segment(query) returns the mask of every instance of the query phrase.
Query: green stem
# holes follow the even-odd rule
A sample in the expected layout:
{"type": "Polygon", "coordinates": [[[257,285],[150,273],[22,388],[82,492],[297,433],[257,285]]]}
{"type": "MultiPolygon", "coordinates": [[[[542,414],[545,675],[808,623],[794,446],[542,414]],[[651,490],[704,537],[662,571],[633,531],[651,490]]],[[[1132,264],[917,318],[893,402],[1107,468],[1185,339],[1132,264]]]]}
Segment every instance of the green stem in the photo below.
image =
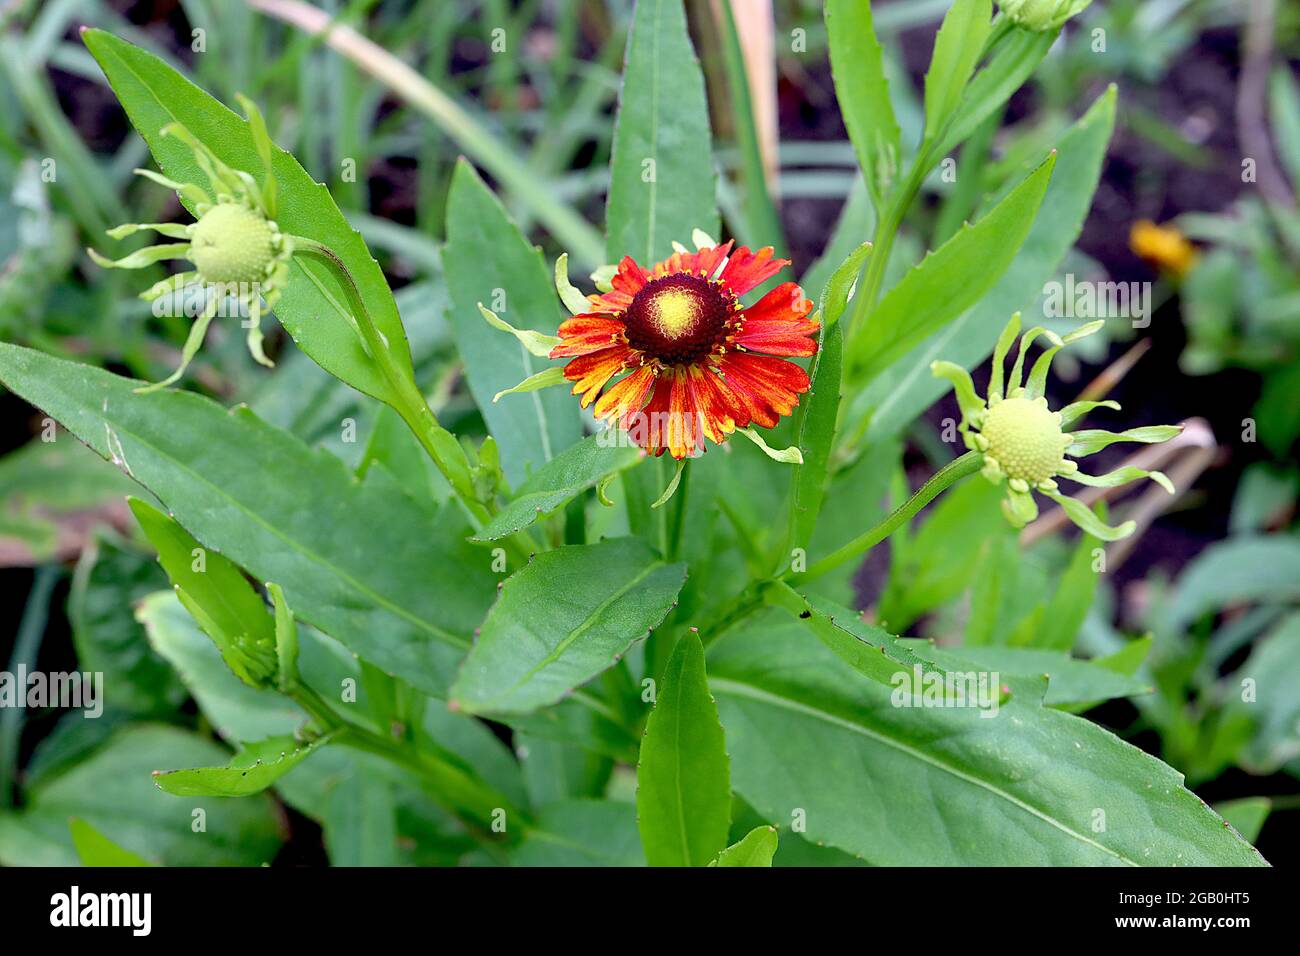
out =
{"type": "Polygon", "coordinates": [[[342,717],[310,687],[299,682],[288,695],[337,743],[373,754],[405,768],[418,777],[435,800],[484,836],[491,821],[491,810],[498,808],[505,810],[509,818],[516,819],[526,826],[531,822],[502,795],[461,768],[411,748],[342,717]]]}
{"type": "MultiPolygon", "coordinates": [[[[861,335],[871,311],[879,298],[893,243],[907,211],[919,190],[931,165],[928,150],[923,148],[915,158],[907,179],[891,197],[877,226],[873,240],[872,252],[860,287],[854,295],[852,311],[847,328],[852,340],[861,335]]],[[[850,357],[854,354],[850,343],[846,341],[845,356],[850,357]]]]}
{"type": "Polygon", "coordinates": [[[673,504],[672,520],[668,529],[668,537],[666,554],[668,561],[676,561],[680,559],[686,523],[690,484],[691,466],[688,460],[683,468],[673,504]]]}
{"type": "Polygon", "coordinates": [[[487,508],[475,495],[468,461],[456,438],[439,424],[411,376],[399,367],[364,301],[350,271],[340,257],[329,247],[315,240],[300,236],[291,236],[295,251],[313,256],[327,266],[342,282],[366,349],[392,390],[391,405],[405,421],[458,496],[479,528],[489,517],[487,508]]]}
{"type": "MultiPolygon", "coordinates": [[[[492,515],[489,507],[477,497],[466,453],[453,434],[441,426],[413,378],[399,367],[373,319],[347,266],[335,252],[323,243],[302,236],[291,236],[296,251],[313,256],[326,265],[341,279],[367,351],[376,363],[392,391],[390,404],[408,426],[430,458],[448,481],[475,529],[480,530],[492,515]]],[[[539,548],[527,532],[518,532],[508,541],[517,558],[525,562],[539,548]]]]}
{"type": "MultiPolygon", "coordinates": [[[[860,556],[890,535],[942,492],[960,480],[977,472],[982,466],[982,456],[972,451],[956,459],[937,472],[907,501],[876,526],[846,544],[814,564],[805,572],[795,575],[800,582],[810,581],[852,559],[860,556]]],[[[794,572],[787,571],[782,580],[791,577],[794,572]]]]}
{"type": "MultiPolygon", "coordinates": [[[[878,223],[873,242],[873,250],[861,285],[853,300],[853,308],[848,328],[851,333],[860,334],[879,297],[894,240],[906,214],[928,174],[940,157],[935,154],[936,146],[943,141],[956,115],[956,110],[943,127],[931,140],[922,143],[915,157],[907,179],[892,195],[878,223]]],[[[999,11],[980,56],[980,62],[984,61],[1011,31],[1012,25],[999,11]]],[[[853,352],[846,342],[846,357],[852,358],[853,352]]]]}

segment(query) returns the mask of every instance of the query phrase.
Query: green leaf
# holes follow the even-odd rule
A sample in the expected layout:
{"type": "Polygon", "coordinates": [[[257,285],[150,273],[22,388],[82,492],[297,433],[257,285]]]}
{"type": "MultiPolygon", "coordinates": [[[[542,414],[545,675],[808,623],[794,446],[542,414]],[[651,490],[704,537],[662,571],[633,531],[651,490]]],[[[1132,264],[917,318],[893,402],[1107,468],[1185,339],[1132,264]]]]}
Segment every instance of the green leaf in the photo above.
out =
{"type": "Polygon", "coordinates": [[[566,449],[532,475],[519,488],[514,498],[480,531],[473,536],[474,541],[491,541],[506,537],[529,526],[563,506],[583,492],[600,484],[604,479],[636,464],[642,457],[638,447],[610,447],[608,440],[612,433],[588,437],[566,449]]]}
{"type": "Polygon", "coordinates": [[[324,834],[331,865],[338,867],[374,867],[398,865],[397,808],[392,785],[386,780],[367,773],[355,773],[331,790],[324,822],[324,834]]]}
{"type": "Polygon", "coordinates": [[[96,535],[82,552],[72,581],[67,607],[80,669],[103,674],[105,686],[112,689],[109,704],[134,714],[143,716],[171,714],[184,698],[184,689],[170,667],[150,647],[143,629],[133,616],[135,602],[165,586],[166,578],[150,555],[125,546],[107,535],[96,535]]]}
{"type": "Polygon", "coordinates": [[[753,829],[741,840],[724,850],[709,866],[726,867],[772,867],[772,859],[778,847],[778,838],[776,829],[768,825],[761,825],[753,829]]]}
{"type": "Polygon", "coordinates": [[[1300,699],[1295,692],[1300,676],[1300,613],[1292,613],[1254,646],[1249,658],[1228,682],[1229,691],[1228,706],[1230,712],[1248,717],[1255,731],[1239,755],[1239,762],[1254,773],[1270,774],[1300,757],[1300,699]],[[1253,693],[1245,700],[1248,687],[1253,693]]]}
{"type": "Polygon", "coordinates": [[[183,800],[159,790],[151,783],[150,772],[160,766],[196,761],[221,762],[229,753],[210,741],[178,728],[142,723],[119,732],[87,759],[27,792],[22,813],[0,815],[0,863],[19,866],[38,857],[42,865],[76,865],[77,857],[68,819],[80,818],[117,845],[148,861],[166,866],[257,866],[271,862],[282,840],[274,802],[265,794],[237,801],[212,798],[183,800]],[[203,813],[205,831],[197,834],[193,828],[199,810],[203,813]]]}
{"type": "Polygon", "coordinates": [[[860,615],[820,596],[806,597],[779,583],[770,587],[764,596],[769,602],[780,606],[800,619],[826,648],[864,677],[883,685],[893,685],[898,674],[916,667],[926,670],[924,659],[912,653],[904,643],[883,628],[866,622],[860,615]]]}
{"type": "Polygon", "coordinates": [[[925,118],[924,139],[929,142],[939,135],[957,106],[977,64],[991,26],[992,0],[955,0],[945,16],[937,33],[930,63],[925,80],[924,104],[925,118]]]}
{"type": "Polygon", "coordinates": [[[794,548],[807,548],[815,530],[825,491],[841,399],[840,388],[842,367],[843,333],[839,320],[849,300],[850,293],[871,250],[871,243],[862,243],[855,248],[828,279],[822,294],[821,327],[818,352],[812,361],[810,372],[811,387],[808,398],[800,403],[795,420],[796,445],[801,451],[803,460],[796,466],[791,481],[789,532],[786,543],[786,554],[779,557],[782,563],[791,560],[794,548]]]}
{"type": "Polygon", "coordinates": [[[89,867],[147,867],[155,865],[135,853],[120,846],[105,836],[83,819],[74,818],[69,821],[69,827],[75,850],[82,864],[89,867]]]}
{"type": "Polygon", "coordinates": [[[942,667],[945,671],[984,670],[996,672],[1003,678],[1034,678],[1047,677],[1049,681],[1044,700],[1046,706],[1063,706],[1085,704],[1152,693],[1153,688],[1149,683],[1106,667],[1098,662],[1073,658],[1065,651],[1034,648],[992,646],[939,648],[928,640],[905,639],[902,643],[918,656],[942,667]]]}
{"type": "Polygon", "coordinates": [[[1021,86],[1047,54],[1057,36],[1057,31],[1037,32],[1013,27],[998,46],[990,60],[967,85],[951,121],[933,149],[933,156],[943,156],[969,137],[994,110],[1000,109],[1021,86]]]}
{"type": "Polygon", "coordinates": [[[1106,656],[1093,659],[1099,665],[1129,676],[1135,675],[1149,655],[1154,641],[1153,635],[1148,634],[1143,637],[1128,641],[1115,652],[1106,656]]]}
{"type": "Polygon", "coordinates": [[[612,263],[630,254],[645,268],[671,254],[673,241],[686,242],[696,227],[713,237],[718,235],[711,134],[702,73],[688,34],[682,0],[637,0],[629,34],[619,112],[614,133],[607,212],[607,256],[612,263]]]}
{"type": "Polygon", "coordinates": [[[502,319],[517,328],[554,335],[562,318],[552,280],[539,249],[529,243],[470,164],[462,159],[456,165],[447,199],[447,243],[442,255],[452,302],[449,316],[470,389],[490,431],[500,447],[503,469],[512,486],[520,484],[531,473],[582,437],[577,399],[563,391],[535,392],[519,399],[495,402],[494,397],[534,374],[557,366],[549,360],[532,355],[518,340],[484,322],[479,303],[500,314],[502,319]]]}
{"type": "Polygon", "coordinates": [[[823,254],[807,270],[801,277],[801,285],[806,289],[821,289],[827,283],[848,257],[861,248],[863,237],[872,235],[875,224],[875,216],[867,190],[861,178],[856,177],[823,254]]]}
{"type": "Polygon", "coordinates": [[[820,345],[811,370],[811,386],[807,398],[800,403],[795,426],[796,444],[802,453],[802,462],[796,465],[791,481],[791,495],[789,507],[790,527],[787,553],[780,558],[783,564],[789,562],[793,548],[807,549],[817,524],[825,489],[840,400],[840,379],[843,341],[842,328],[838,323],[827,329],[823,326],[820,345]]]}
{"type": "Polygon", "coordinates": [[[1249,797],[1214,804],[1214,811],[1219,814],[1246,840],[1254,842],[1273,808],[1272,800],[1267,797],[1249,797]]]}
{"type": "Polygon", "coordinates": [[[870,3],[865,0],[828,0],[824,10],[832,71],[841,113],[874,205],[879,210],[891,190],[897,175],[901,155],[899,126],[895,118],[884,68],[883,51],[874,31],[870,3]]]}
{"type": "Polygon", "coordinates": [[[1300,539],[1290,535],[1249,535],[1215,542],[1188,563],[1158,620],[1158,631],[1176,636],[1207,611],[1245,602],[1264,602],[1270,604],[1293,601],[1300,596],[1300,539]]]}
{"type": "Polygon", "coordinates": [[[595,544],[563,547],[540,555],[506,581],[496,604],[492,607],[451,691],[453,703],[472,713],[523,714],[556,702],[571,690],[613,665],[633,642],[659,624],[670,609],[685,579],[685,565],[662,562],[640,539],[620,538],[595,544]]]}
{"type": "Polygon", "coordinates": [[[980,300],[1007,269],[1026,238],[1046,192],[1055,161],[1054,153],[977,223],[966,226],[906,274],[901,281],[888,292],[872,312],[867,325],[849,339],[846,349],[848,367],[859,380],[879,373],[926,338],[947,325],[980,300]]]}
{"type": "Polygon", "coordinates": [[[1075,639],[1092,605],[1099,579],[1099,572],[1093,568],[1094,552],[1100,545],[1099,540],[1085,533],[1080,538],[1051,598],[1046,606],[1041,624],[1031,642],[1034,646],[1065,651],[1073,649],[1075,639]]]}
{"type": "MultiPolygon", "coordinates": [[[[160,168],[171,180],[207,185],[207,180],[189,147],[178,138],[161,136],[161,129],[178,122],[228,166],[261,177],[263,165],[247,122],[153,55],[102,30],[90,29],[81,34],[87,47],[98,62],[136,129],[148,144],[160,168]]],[[[272,145],[272,167],[278,186],[277,222],[284,232],[311,237],[329,247],[347,266],[398,367],[407,375],[413,374],[405,331],[386,279],[359,234],[350,226],[323,184],[316,182],[292,155],[272,145]]],[[[287,288],[275,309],[275,315],[301,349],[327,371],[361,391],[388,403],[395,399],[391,386],[366,352],[346,306],[347,294],[342,281],[323,265],[294,258],[287,288]]]]}
{"type": "Polygon", "coordinates": [[[163,791],[179,796],[243,797],[262,792],[327,741],[323,736],[306,743],[289,736],[281,736],[243,745],[239,753],[225,766],[154,772],[154,783],[163,791]]]}
{"type": "Polygon", "coordinates": [[[1011,693],[992,717],[977,707],[893,707],[890,690],[867,681],[815,641],[797,622],[769,614],[728,632],[709,648],[710,682],[726,732],[734,789],[767,820],[789,820],[797,813],[806,825],[805,839],[826,843],[880,865],[1263,865],[1259,854],[1186,788],[1178,772],[1085,719],[1040,705],[1043,682],[1011,682],[1011,693]]]}
{"type": "Polygon", "coordinates": [[[610,800],[565,800],[544,806],[535,825],[530,827],[521,846],[512,855],[514,865],[542,867],[641,866],[645,863],[637,830],[634,807],[629,803],[610,800]]]}
{"type": "Polygon", "coordinates": [[[1292,73],[1286,66],[1279,64],[1272,69],[1269,86],[1269,115],[1278,155],[1286,170],[1294,188],[1300,183],[1300,90],[1292,73]]]}
{"type": "Polygon", "coordinates": [[[264,602],[236,565],[219,553],[207,551],[175,521],[139,499],[129,498],[130,507],[146,536],[159,552],[159,560],[182,600],[218,647],[227,663],[240,678],[252,686],[267,683],[275,672],[275,627],[264,602]]]}
{"type": "Polygon", "coordinates": [[[984,480],[971,480],[949,490],[932,508],[920,529],[907,542],[896,542],[891,550],[889,579],[880,600],[879,617],[894,631],[903,632],[921,615],[940,606],[965,590],[978,570],[981,551],[1009,533],[1009,527],[998,505],[1004,491],[984,480]]]}
{"type": "Polygon", "coordinates": [[[0,459],[0,561],[9,566],[40,563],[59,553],[59,525],[104,524],[121,519],[120,498],[134,487],[128,478],[96,457],[70,436],[63,434],[51,442],[33,441],[0,459]]]}
{"type": "Polygon", "coordinates": [[[998,335],[1013,312],[1026,308],[1035,300],[1078,235],[1091,204],[1114,123],[1116,92],[1112,85],[1056,143],[1057,162],[1042,203],[1021,249],[995,285],[966,313],[933,334],[876,378],[855,404],[854,421],[866,410],[872,411],[866,440],[875,442],[896,436],[946,390],[948,383],[933,378],[928,370],[934,360],[949,360],[970,369],[987,358],[998,335]]]}
{"type": "MultiPolygon", "coordinates": [[[[293,701],[272,690],[249,687],[229,670],[212,641],[206,637],[173,592],[163,591],[143,599],[136,611],[153,647],[175,668],[197,703],[200,712],[222,738],[234,748],[242,741],[293,735],[308,717],[293,701]]],[[[299,764],[274,783],[277,794],[299,811],[318,821],[325,815],[329,788],[356,771],[356,754],[342,747],[329,747],[309,762],[299,764]]],[[[346,678],[359,683],[357,663],[341,646],[311,630],[301,634],[299,668],[305,682],[336,699],[346,678]]],[[[228,751],[218,759],[229,759],[228,751]]]]}
{"type": "Polygon", "coordinates": [[[363,478],[372,466],[379,465],[386,469],[413,501],[434,511],[449,499],[451,492],[450,486],[397,413],[387,406],[377,406],[373,425],[357,470],[358,475],[363,478]]]}
{"type": "Polygon", "coordinates": [[[443,695],[496,588],[488,555],[460,541],[466,530],[458,512],[445,507],[435,520],[406,495],[384,469],[371,469],[362,483],[341,462],[264,423],[243,408],[230,412],[192,393],[133,394],[134,381],[7,344],[0,344],[0,381],[60,421],[104,457],[109,457],[155,494],[204,548],[218,551],[260,579],[279,583],[296,615],[340,640],[354,651],[430,693],[443,695]],[[426,573],[438,569],[433,582],[426,573]]]}
{"type": "Polygon", "coordinates": [[[708,684],[702,643],[695,633],[686,633],[679,639],[660,682],[655,707],[647,721],[637,769],[637,809],[640,834],[647,861],[652,866],[706,866],[725,848],[730,821],[731,794],[725,740],[708,684]]]}

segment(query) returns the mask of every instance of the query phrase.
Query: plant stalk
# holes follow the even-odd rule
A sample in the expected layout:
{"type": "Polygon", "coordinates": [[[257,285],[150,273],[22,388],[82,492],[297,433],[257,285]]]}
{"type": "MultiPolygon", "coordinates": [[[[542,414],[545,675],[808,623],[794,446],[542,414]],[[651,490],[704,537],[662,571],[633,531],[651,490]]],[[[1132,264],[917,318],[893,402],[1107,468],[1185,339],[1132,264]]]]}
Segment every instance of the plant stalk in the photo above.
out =
{"type": "Polygon", "coordinates": [[[871,549],[895,531],[937,496],[957,482],[979,471],[982,466],[981,456],[972,450],[964,454],[938,471],[928,480],[903,504],[876,526],[842,546],[801,573],[786,571],[781,580],[795,576],[801,582],[810,581],[871,549]]]}

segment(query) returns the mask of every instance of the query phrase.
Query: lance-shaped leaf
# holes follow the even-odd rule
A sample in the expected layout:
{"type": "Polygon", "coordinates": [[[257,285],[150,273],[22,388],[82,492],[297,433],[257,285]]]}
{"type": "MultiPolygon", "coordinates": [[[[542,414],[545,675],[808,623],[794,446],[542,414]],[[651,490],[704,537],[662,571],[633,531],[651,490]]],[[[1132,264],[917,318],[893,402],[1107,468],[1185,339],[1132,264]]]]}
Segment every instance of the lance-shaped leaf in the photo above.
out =
{"type": "Polygon", "coordinates": [[[726,633],[709,648],[709,679],[726,732],[734,789],[766,819],[785,820],[801,809],[808,841],[824,842],[879,865],[1264,865],[1261,856],[1183,785],[1181,774],[1090,721],[1040,705],[1044,682],[1011,681],[1011,693],[995,712],[973,707],[893,706],[890,689],[863,680],[794,621],[770,614],[726,633]]]}
{"type": "Polygon", "coordinates": [[[723,732],[708,685],[702,642],[695,633],[686,633],[679,640],[659,684],[654,710],[648,718],[637,769],[637,801],[638,823],[647,861],[651,866],[707,866],[725,848],[730,821],[731,797],[728,763],[723,732]]]}
{"type": "Polygon", "coordinates": [[[848,303],[862,267],[872,248],[870,243],[862,243],[853,250],[829,277],[822,292],[819,347],[810,369],[810,395],[799,407],[795,419],[796,448],[800,449],[802,459],[797,465],[792,477],[786,554],[779,559],[784,563],[792,555],[794,547],[806,549],[815,529],[823,498],[840,405],[843,349],[843,331],[839,321],[848,303]]]}
{"type": "Polygon", "coordinates": [[[941,666],[947,671],[987,670],[1005,678],[1032,678],[1047,677],[1049,681],[1044,700],[1046,706],[1076,705],[1152,693],[1151,685],[1135,677],[1109,668],[1098,662],[1073,658],[1067,652],[1036,648],[991,646],[938,648],[928,640],[906,639],[901,642],[918,656],[941,666]]]}
{"type": "Polygon", "coordinates": [[[988,62],[966,85],[958,105],[932,152],[937,157],[945,155],[975,132],[976,128],[1016,92],[1046,55],[1057,37],[1054,31],[1036,32],[1013,27],[988,62]]]}
{"type": "Polygon", "coordinates": [[[973,73],[991,26],[992,7],[991,0],[956,0],[949,9],[936,35],[930,66],[926,74],[924,96],[925,126],[924,135],[927,142],[938,136],[955,110],[973,73]]]}
{"type": "Polygon", "coordinates": [[[192,393],[133,394],[136,381],[11,345],[0,344],[0,381],[54,418],[153,492],[205,548],[217,550],[261,580],[279,583],[296,615],[338,639],[355,652],[431,694],[443,695],[496,588],[489,555],[463,542],[467,528],[451,506],[434,516],[413,501],[383,467],[372,467],[360,483],[342,462],[239,409],[231,411],[192,393]]]}
{"type": "Polygon", "coordinates": [[[69,829],[77,855],[84,866],[93,867],[147,867],[155,865],[141,856],[119,845],[101,833],[84,819],[74,817],[69,822],[69,829]]]}
{"type": "Polygon", "coordinates": [[[900,161],[900,131],[891,104],[881,48],[874,31],[870,4],[864,0],[828,0],[824,11],[833,76],[840,109],[873,203],[878,210],[892,188],[900,161]]]}
{"type": "Polygon", "coordinates": [[[688,34],[682,0],[637,0],[629,34],[619,112],[614,132],[607,209],[607,255],[612,263],[629,254],[645,267],[672,254],[672,241],[685,241],[696,227],[711,235],[718,235],[711,133],[702,72],[688,34]]]}
{"type": "Polygon", "coordinates": [[[472,395],[500,449],[502,465],[508,479],[514,486],[582,436],[577,403],[564,393],[535,391],[496,403],[495,398],[533,376],[560,367],[540,355],[563,319],[551,277],[539,250],[530,244],[471,165],[462,160],[456,166],[447,200],[447,244],[442,255],[452,304],[448,314],[472,395]]]}
{"type": "Polygon", "coordinates": [[[642,540],[622,537],[597,544],[564,547],[539,555],[504,583],[497,603],[492,607],[452,689],[453,704],[473,713],[523,714],[550,704],[616,663],[633,641],[643,637],[666,617],[685,579],[685,565],[664,563],[642,540]]]}
{"type": "Polygon", "coordinates": [[[585,490],[596,487],[605,479],[637,463],[642,458],[639,448],[612,446],[603,440],[617,435],[613,431],[602,435],[590,436],[562,452],[536,472],[519,488],[517,494],[473,539],[483,541],[497,540],[523,529],[566,504],[585,490]]]}
{"type": "Polygon", "coordinates": [[[772,867],[772,859],[778,847],[778,838],[776,829],[768,825],[760,825],[752,830],[741,840],[724,850],[710,866],[725,867],[772,867]]]}
{"type": "Polygon", "coordinates": [[[854,421],[861,416],[859,409],[872,411],[867,440],[874,442],[896,435],[947,389],[947,384],[930,376],[930,363],[941,359],[954,361],[968,369],[983,361],[1012,313],[1029,307],[1073,244],[1090,207],[1114,122],[1116,94],[1113,86],[1093,103],[1088,112],[1056,141],[1057,161],[1040,210],[1017,256],[998,281],[972,308],[933,334],[877,378],[855,404],[854,421]]]}
{"type": "Polygon", "coordinates": [[[882,685],[893,685],[899,674],[909,672],[914,668],[933,670],[926,660],[913,653],[904,643],[883,628],[866,622],[860,615],[820,596],[806,597],[779,582],[768,586],[764,593],[767,603],[780,607],[797,616],[828,649],[862,676],[882,685]]]}
{"type": "Polygon", "coordinates": [[[23,810],[0,814],[0,864],[76,866],[78,857],[68,820],[79,817],[125,851],[162,866],[258,866],[270,863],[284,839],[274,801],[266,793],[241,800],[181,799],[158,790],[149,779],[152,769],[195,761],[219,762],[228,758],[230,752],[198,734],[161,724],[135,724],[115,732],[103,744],[68,769],[44,779],[26,791],[23,810]],[[206,831],[198,835],[192,830],[195,808],[205,811],[206,831]]]}
{"type": "Polygon", "coordinates": [[[306,743],[289,736],[281,736],[243,745],[240,751],[227,766],[153,772],[154,783],[162,790],[178,796],[242,797],[261,792],[327,742],[328,737],[320,737],[306,743]]]}
{"type": "Polygon", "coordinates": [[[1014,259],[1030,229],[1045,194],[1056,158],[1053,153],[986,215],[962,229],[910,271],[887,293],[873,311],[866,326],[855,332],[846,344],[846,365],[852,375],[861,380],[872,377],[975,304],[994,285],[1014,259]]]}
{"type": "Polygon", "coordinates": [[[139,499],[129,498],[130,507],[142,529],[159,554],[159,560],[183,603],[217,646],[227,664],[249,686],[267,686],[278,671],[274,623],[262,599],[235,564],[220,554],[206,550],[174,520],[139,499]]]}

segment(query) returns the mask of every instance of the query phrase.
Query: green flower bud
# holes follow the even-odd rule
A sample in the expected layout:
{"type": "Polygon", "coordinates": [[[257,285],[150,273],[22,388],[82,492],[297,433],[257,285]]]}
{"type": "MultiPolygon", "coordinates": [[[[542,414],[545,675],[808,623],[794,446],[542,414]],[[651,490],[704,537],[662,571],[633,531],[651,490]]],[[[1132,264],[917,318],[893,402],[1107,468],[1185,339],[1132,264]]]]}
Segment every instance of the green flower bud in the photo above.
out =
{"type": "Polygon", "coordinates": [[[1033,486],[1050,479],[1061,468],[1063,452],[1069,441],[1061,431],[1059,415],[1049,409],[1046,400],[1018,397],[1004,400],[995,404],[986,412],[980,434],[987,440],[987,456],[992,457],[1011,480],[1019,479],[1033,486]]]}
{"type": "Polygon", "coordinates": [[[1144,426],[1117,433],[1094,429],[1065,431],[1087,412],[1098,407],[1120,408],[1114,401],[1082,400],[1057,411],[1050,409],[1044,393],[1052,358],[1062,348],[1103,328],[1104,322],[1095,320],[1061,337],[1041,326],[1021,334],[1019,349],[1009,377],[1004,364],[1020,330],[1020,313],[1014,314],[995,344],[987,400],[979,399],[968,371],[953,362],[937,361],[930,365],[934,374],[951,381],[962,415],[958,428],[967,447],[980,456],[980,472],[988,481],[1007,487],[1002,509],[1009,522],[1019,528],[1036,518],[1039,511],[1032,494],[1038,492],[1060,505],[1070,519],[1088,533],[1109,542],[1133,533],[1137,525],[1131,520],[1111,528],[1084,504],[1061,493],[1056,477],[1092,487],[1115,487],[1142,478],[1152,479],[1173,495],[1175,488],[1164,474],[1127,465],[1100,477],[1084,474],[1074,460],[1117,442],[1157,443],[1172,439],[1182,430],[1177,426],[1144,426]],[[1040,336],[1049,342],[1024,378],[1027,349],[1040,336]]]}
{"type": "Polygon", "coordinates": [[[230,284],[263,282],[276,260],[276,246],[279,242],[278,230],[260,213],[243,205],[232,203],[218,203],[205,212],[192,227],[189,256],[204,282],[230,284]]]}
{"type": "Polygon", "coordinates": [[[1048,32],[1058,30],[1066,21],[1084,10],[1092,0],[999,0],[999,7],[1013,23],[1026,29],[1037,32],[1048,32]]]}

